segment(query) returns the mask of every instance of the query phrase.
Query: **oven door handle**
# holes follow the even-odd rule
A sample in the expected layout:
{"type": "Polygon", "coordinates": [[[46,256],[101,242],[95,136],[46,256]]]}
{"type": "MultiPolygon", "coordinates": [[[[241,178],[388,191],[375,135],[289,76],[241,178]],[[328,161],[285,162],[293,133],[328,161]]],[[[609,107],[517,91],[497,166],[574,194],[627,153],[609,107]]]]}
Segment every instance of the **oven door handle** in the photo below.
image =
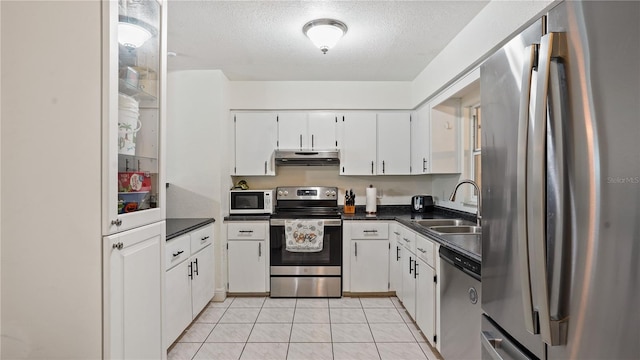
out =
{"type": "MultiPolygon", "coordinates": [[[[323,220],[325,228],[326,227],[337,227],[342,226],[342,220],[340,219],[329,219],[325,220],[321,219],[309,219],[310,221],[317,220],[323,220]]],[[[284,226],[285,224],[286,219],[270,219],[270,225],[273,226],[284,226]]],[[[289,219],[287,220],[291,220],[293,219],[289,219]]]]}

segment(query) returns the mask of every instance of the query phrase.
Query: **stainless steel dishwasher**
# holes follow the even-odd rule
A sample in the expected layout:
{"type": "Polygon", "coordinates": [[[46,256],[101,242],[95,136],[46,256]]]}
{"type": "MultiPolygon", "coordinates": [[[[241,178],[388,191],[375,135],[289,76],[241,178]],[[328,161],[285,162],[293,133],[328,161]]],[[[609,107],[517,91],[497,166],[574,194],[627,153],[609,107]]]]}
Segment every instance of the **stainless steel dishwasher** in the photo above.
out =
{"type": "Polygon", "coordinates": [[[480,333],[482,312],[481,305],[481,263],[445,247],[440,247],[440,278],[441,304],[440,308],[441,314],[440,324],[441,330],[441,353],[445,360],[468,359],[481,359],[480,333]]]}

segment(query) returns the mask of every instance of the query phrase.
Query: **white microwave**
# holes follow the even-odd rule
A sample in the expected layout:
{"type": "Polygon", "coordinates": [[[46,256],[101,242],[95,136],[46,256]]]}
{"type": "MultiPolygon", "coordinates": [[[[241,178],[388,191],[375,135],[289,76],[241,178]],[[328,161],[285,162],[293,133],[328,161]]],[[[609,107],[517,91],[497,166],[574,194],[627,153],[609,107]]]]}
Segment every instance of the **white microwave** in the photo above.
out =
{"type": "Polygon", "coordinates": [[[275,203],[274,194],[274,190],[231,190],[229,200],[229,214],[273,214],[275,203]]]}

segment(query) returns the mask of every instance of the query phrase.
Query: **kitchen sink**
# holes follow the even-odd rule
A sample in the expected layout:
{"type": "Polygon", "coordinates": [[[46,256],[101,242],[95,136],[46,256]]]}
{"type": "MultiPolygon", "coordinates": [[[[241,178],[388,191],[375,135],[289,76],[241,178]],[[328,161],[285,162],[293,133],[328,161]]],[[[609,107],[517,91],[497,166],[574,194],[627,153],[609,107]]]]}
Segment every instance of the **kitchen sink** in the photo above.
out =
{"type": "Polygon", "coordinates": [[[420,225],[425,227],[448,226],[454,226],[471,225],[472,223],[468,221],[459,219],[425,219],[423,220],[415,220],[416,223],[420,225]]]}
{"type": "Polygon", "coordinates": [[[477,226],[471,226],[465,225],[463,226],[432,226],[428,228],[431,230],[441,234],[481,234],[481,227],[477,226]]]}

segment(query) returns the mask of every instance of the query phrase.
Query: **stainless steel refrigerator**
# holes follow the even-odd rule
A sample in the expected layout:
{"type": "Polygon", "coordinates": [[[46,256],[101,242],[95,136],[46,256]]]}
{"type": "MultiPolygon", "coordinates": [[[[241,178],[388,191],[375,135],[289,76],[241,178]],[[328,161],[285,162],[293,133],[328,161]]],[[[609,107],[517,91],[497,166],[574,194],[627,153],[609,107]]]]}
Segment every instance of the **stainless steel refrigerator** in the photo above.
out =
{"type": "Polygon", "coordinates": [[[482,139],[482,184],[483,214],[482,304],[483,312],[481,338],[483,359],[639,359],[640,352],[640,1],[566,1],[557,5],[490,57],[481,67],[482,139]]]}

